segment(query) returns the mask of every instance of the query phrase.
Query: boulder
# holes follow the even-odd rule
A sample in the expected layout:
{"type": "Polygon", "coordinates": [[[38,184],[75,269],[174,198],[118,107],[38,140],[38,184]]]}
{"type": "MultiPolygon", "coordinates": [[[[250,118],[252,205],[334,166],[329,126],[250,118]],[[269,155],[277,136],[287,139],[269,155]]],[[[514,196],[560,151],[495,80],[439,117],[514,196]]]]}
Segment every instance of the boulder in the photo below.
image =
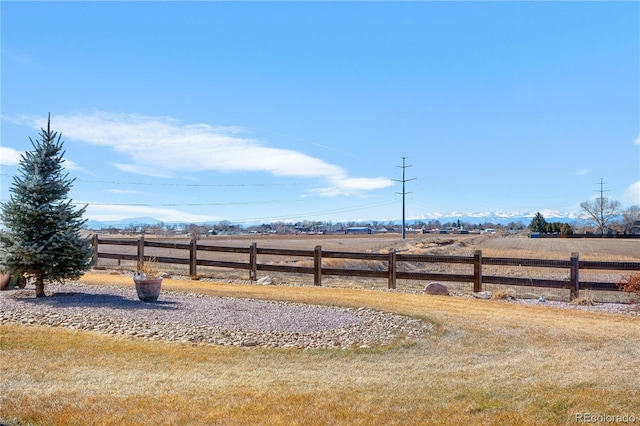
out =
{"type": "Polygon", "coordinates": [[[433,295],[449,295],[449,291],[447,287],[441,283],[433,282],[427,285],[424,290],[425,295],[426,294],[433,295]]]}
{"type": "Polygon", "coordinates": [[[263,285],[269,285],[273,284],[273,281],[271,277],[270,276],[266,276],[262,278],[258,280],[257,279],[257,283],[263,285]]]}

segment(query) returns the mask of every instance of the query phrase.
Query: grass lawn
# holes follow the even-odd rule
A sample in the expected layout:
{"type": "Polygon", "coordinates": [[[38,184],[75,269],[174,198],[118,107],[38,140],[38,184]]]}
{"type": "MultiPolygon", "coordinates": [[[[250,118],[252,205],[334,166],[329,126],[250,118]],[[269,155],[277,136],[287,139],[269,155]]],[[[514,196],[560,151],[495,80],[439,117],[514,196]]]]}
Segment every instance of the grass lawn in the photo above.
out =
{"type": "MultiPolygon", "coordinates": [[[[56,425],[130,425],[185,424],[237,425],[258,424],[385,424],[499,424],[574,424],[579,415],[633,416],[640,423],[640,317],[513,304],[502,301],[430,296],[351,289],[246,285],[167,280],[163,287],[216,295],[371,308],[418,317],[435,325],[434,332],[411,343],[381,348],[342,350],[303,350],[224,347],[121,338],[85,331],[6,324],[0,325],[0,423],[56,425]]],[[[98,285],[105,275],[87,274],[81,281],[98,285]]]]}

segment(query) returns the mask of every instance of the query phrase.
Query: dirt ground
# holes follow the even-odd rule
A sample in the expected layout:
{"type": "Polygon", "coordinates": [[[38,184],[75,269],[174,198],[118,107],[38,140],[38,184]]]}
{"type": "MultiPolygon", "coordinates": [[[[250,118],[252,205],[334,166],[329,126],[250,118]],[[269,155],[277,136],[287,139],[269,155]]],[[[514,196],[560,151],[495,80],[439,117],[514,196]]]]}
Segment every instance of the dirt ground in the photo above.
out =
{"type": "MultiPolygon", "coordinates": [[[[640,261],[640,239],[592,239],[570,238],[529,238],[524,235],[503,236],[498,234],[450,234],[410,234],[403,241],[400,234],[353,235],[259,235],[215,236],[203,237],[198,240],[199,244],[204,244],[237,247],[248,247],[255,241],[260,248],[281,248],[305,250],[312,250],[319,245],[325,251],[368,252],[387,252],[391,249],[401,252],[424,254],[430,253],[458,255],[472,255],[475,250],[483,250],[483,256],[497,256],[522,257],[549,258],[566,259],[574,252],[578,252],[582,260],[640,261]]],[[[188,243],[189,238],[157,238],[146,236],[147,240],[166,241],[188,243]]],[[[100,236],[103,238],[122,238],[120,237],[100,236]]]]}
{"type": "Polygon", "coordinates": [[[391,249],[401,252],[408,252],[414,254],[429,254],[472,255],[475,250],[482,250],[484,256],[499,256],[567,259],[574,252],[578,252],[582,260],[640,261],[640,239],[529,238],[523,235],[503,236],[496,234],[467,235],[455,234],[448,235],[434,234],[408,234],[404,241],[399,234],[380,234],[376,235],[262,235],[222,236],[206,237],[199,241],[204,244],[226,245],[237,247],[247,247],[255,241],[260,248],[285,248],[307,250],[313,250],[315,246],[321,246],[323,251],[376,252],[387,252],[391,249]]]}

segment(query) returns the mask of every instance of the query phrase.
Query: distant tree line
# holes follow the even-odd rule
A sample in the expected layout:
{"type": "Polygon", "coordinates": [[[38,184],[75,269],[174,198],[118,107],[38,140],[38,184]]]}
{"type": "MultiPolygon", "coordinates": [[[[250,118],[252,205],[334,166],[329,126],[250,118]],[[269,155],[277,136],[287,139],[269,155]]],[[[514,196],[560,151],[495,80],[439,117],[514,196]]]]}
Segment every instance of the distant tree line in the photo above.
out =
{"type": "MultiPolygon", "coordinates": [[[[334,223],[330,221],[311,221],[307,220],[294,222],[280,222],[264,223],[257,225],[249,225],[235,224],[224,220],[217,223],[193,224],[168,224],[161,222],[154,224],[132,224],[120,228],[112,226],[101,229],[100,231],[113,234],[123,233],[128,234],[143,234],[166,236],[182,235],[196,238],[207,235],[247,233],[254,233],[265,234],[269,233],[288,234],[297,233],[303,230],[313,233],[331,233],[340,232],[350,227],[368,227],[374,230],[384,230],[388,232],[401,232],[401,225],[397,224],[392,221],[371,221],[367,222],[355,221],[349,221],[334,223]]],[[[524,231],[527,227],[521,221],[509,223],[505,225],[489,222],[475,224],[459,220],[443,222],[435,220],[416,221],[408,225],[408,229],[427,230],[451,228],[482,231],[486,229],[491,229],[507,231],[524,231]]]]}
{"type": "MultiPolygon", "coordinates": [[[[592,202],[583,202],[581,205],[586,217],[587,223],[596,234],[627,234],[637,229],[637,222],[640,221],[640,206],[636,205],[631,206],[623,210],[620,209],[620,205],[617,201],[603,200],[599,198],[592,202]]],[[[574,229],[569,223],[555,222],[547,222],[543,215],[538,211],[529,225],[529,229],[533,232],[545,233],[549,234],[556,233],[563,235],[570,235],[574,233],[574,229]]],[[[591,232],[588,225],[583,230],[587,232],[591,232]]]]}
{"type": "Polygon", "coordinates": [[[547,222],[543,215],[538,211],[530,223],[529,228],[532,232],[536,232],[550,234],[559,234],[565,236],[573,234],[574,231],[571,225],[567,223],[557,222],[547,222]]]}

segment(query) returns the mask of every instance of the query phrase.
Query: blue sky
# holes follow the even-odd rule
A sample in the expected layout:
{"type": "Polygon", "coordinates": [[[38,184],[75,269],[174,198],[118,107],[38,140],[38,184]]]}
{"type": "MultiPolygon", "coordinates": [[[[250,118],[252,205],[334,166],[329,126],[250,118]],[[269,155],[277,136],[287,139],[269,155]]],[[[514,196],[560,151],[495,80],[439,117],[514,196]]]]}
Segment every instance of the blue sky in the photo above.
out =
{"type": "Polygon", "coordinates": [[[626,207],[640,203],[640,2],[21,2],[1,1],[1,197],[6,201],[21,152],[31,148],[29,137],[36,139],[50,111],[52,127],[63,134],[67,170],[76,180],[70,198],[88,206],[86,218],[104,220],[149,216],[164,221],[228,221],[252,223],[311,220],[397,220],[402,218],[402,157],[406,157],[406,205],[407,219],[452,212],[580,212],[580,202],[596,197],[601,177],[608,195],[626,207]]]}

